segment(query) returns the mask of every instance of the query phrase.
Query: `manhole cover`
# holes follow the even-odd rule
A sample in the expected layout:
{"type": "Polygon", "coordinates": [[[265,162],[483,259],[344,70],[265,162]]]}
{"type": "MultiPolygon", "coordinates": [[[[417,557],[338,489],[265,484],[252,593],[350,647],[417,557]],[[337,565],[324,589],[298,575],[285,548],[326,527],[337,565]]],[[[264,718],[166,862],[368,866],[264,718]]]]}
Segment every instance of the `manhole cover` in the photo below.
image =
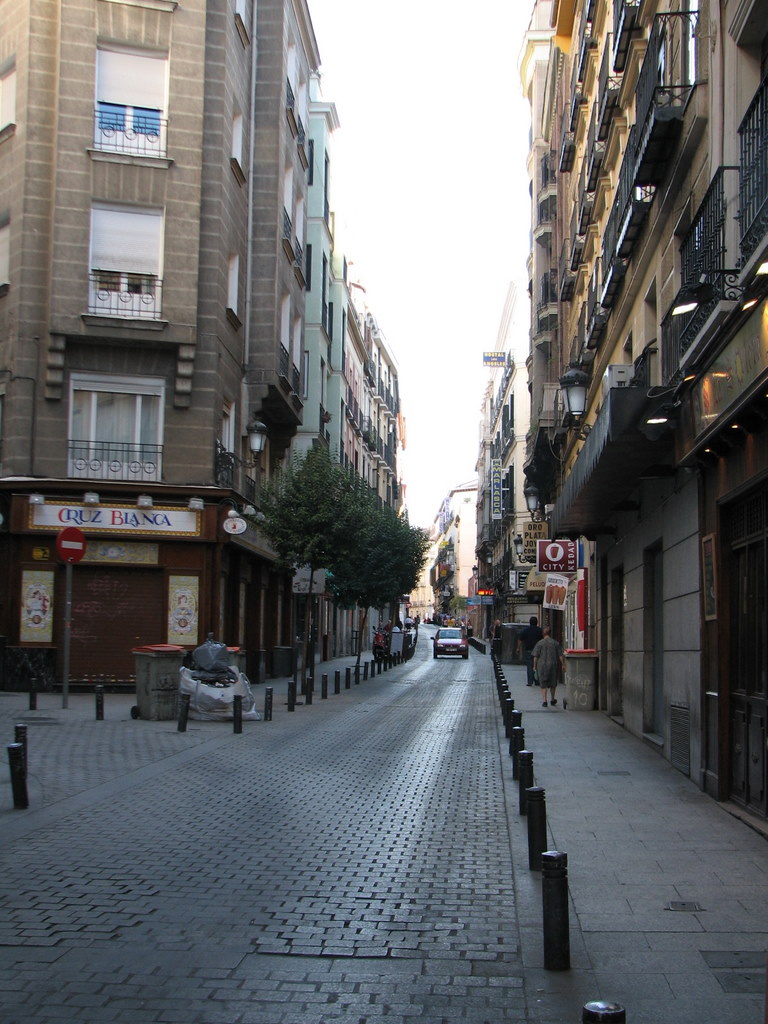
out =
{"type": "Polygon", "coordinates": [[[698,912],[704,910],[697,902],[689,901],[670,901],[665,908],[671,911],[686,912],[698,912]]]}

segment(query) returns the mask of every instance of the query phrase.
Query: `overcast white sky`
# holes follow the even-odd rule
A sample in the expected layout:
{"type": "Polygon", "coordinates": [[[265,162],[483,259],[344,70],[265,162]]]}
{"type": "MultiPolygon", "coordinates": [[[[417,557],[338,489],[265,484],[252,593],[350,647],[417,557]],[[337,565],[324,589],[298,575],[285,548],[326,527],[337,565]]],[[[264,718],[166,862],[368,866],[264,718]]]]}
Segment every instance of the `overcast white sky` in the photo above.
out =
{"type": "Polygon", "coordinates": [[[524,300],[530,216],[525,160],[528,146],[529,114],[521,94],[518,61],[534,0],[480,0],[461,6],[434,0],[308,0],[321,53],[324,100],[335,102],[341,125],[333,140],[331,202],[344,236],[344,251],[353,264],[349,276],[365,287],[369,305],[399,366],[401,398],[408,434],[401,468],[411,525],[428,527],[451,488],[474,478],[479,439],[481,401],[488,375],[482,364],[482,351],[494,350],[509,283],[515,278],[524,300]]]}

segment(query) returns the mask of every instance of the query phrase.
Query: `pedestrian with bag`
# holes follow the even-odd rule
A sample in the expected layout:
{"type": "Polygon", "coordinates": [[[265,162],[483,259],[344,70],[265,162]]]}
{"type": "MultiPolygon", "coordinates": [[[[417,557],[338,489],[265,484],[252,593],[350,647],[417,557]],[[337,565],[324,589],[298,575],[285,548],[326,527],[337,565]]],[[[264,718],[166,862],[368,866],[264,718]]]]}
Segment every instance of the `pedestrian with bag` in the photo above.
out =
{"type": "Polygon", "coordinates": [[[547,707],[547,690],[549,690],[551,698],[549,703],[553,706],[557,705],[556,690],[558,679],[558,670],[565,671],[565,665],[562,647],[559,643],[551,637],[551,629],[547,625],[543,630],[542,639],[537,642],[533,649],[533,669],[541,688],[542,706],[547,707]]]}

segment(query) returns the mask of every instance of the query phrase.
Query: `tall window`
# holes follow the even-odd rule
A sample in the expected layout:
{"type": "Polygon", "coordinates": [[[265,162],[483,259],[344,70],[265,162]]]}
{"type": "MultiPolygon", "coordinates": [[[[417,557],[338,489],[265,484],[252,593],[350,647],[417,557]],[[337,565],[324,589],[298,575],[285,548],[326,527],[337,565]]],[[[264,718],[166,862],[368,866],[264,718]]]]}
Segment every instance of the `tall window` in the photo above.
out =
{"type": "Polygon", "coordinates": [[[0,66],[0,130],[15,123],[16,75],[15,64],[4,69],[0,66]]]}
{"type": "Polygon", "coordinates": [[[99,49],[97,55],[95,135],[94,144],[98,149],[144,156],[166,156],[166,136],[167,56],[123,50],[99,49]]]}
{"type": "Polygon", "coordinates": [[[159,378],[104,377],[88,374],[73,374],[71,380],[69,443],[69,476],[74,478],[155,481],[162,479],[162,414],[165,382],[159,378]]]}
{"type": "Polygon", "coordinates": [[[163,223],[163,211],[138,208],[99,205],[92,207],[89,313],[137,319],[159,319],[161,312],[161,278],[163,223]]]}
{"type": "Polygon", "coordinates": [[[229,256],[228,267],[228,286],[227,307],[237,314],[238,308],[239,270],[239,257],[236,253],[229,256]]]}
{"type": "Polygon", "coordinates": [[[10,223],[7,216],[0,215],[0,295],[10,282],[10,223]]]}

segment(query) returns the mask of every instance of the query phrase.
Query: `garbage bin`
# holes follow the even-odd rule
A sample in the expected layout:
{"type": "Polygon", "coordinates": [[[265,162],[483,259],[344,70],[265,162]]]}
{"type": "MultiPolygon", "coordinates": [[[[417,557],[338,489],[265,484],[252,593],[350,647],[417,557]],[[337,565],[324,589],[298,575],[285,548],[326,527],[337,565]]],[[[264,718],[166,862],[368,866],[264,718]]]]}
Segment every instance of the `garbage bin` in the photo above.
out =
{"type": "Polygon", "coordinates": [[[518,654],[519,639],[522,632],[526,627],[524,623],[503,623],[501,629],[501,654],[499,660],[504,664],[521,664],[523,660],[518,654]]]}
{"type": "Polygon", "coordinates": [[[291,676],[293,671],[293,651],[291,647],[287,646],[277,646],[272,649],[272,676],[278,678],[291,676]]]}
{"type": "Polygon", "coordinates": [[[584,711],[593,711],[596,705],[597,685],[597,673],[598,655],[596,650],[590,649],[583,649],[579,650],[569,649],[564,652],[566,667],[566,692],[567,706],[569,710],[584,711]]]}
{"type": "Polygon", "coordinates": [[[179,672],[186,650],[178,645],[158,644],[134,648],[137,705],[132,708],[132,717],[155,721],[166,721],[176,719],[178,712],[179,672]]]}

